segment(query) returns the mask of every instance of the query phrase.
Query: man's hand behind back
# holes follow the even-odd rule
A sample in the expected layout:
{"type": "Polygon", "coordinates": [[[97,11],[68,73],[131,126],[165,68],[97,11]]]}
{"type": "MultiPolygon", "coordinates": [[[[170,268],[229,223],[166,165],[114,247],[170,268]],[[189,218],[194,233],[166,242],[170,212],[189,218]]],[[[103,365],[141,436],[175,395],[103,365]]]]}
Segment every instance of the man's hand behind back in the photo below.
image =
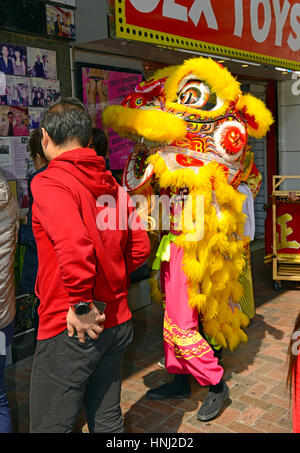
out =
{"type": "Polygon", "coordinates": [[[71,337],[76,333],[80,342],[85,343],[85,334],[89,335],[90,338],[94,340],[98,338],[104,329],[103,324],[105,320],[105,315],[100,313],[93,303],[91,311],[87,314],[83,315],[78,315],[70,308],[66,317],[68,334],[71,337]]]}

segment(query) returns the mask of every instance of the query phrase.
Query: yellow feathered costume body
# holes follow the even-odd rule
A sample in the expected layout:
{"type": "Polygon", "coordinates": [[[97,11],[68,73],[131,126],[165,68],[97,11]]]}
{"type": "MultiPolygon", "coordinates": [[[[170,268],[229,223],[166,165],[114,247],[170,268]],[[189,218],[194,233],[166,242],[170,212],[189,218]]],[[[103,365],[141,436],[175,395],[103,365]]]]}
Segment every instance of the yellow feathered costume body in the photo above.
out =
{"type": "Polygon", "coordinates": [[[239,280],[245,262],[243,229],[245,218],[242,209],[245,196],[236,190],[243,178],[243,173],[248,134],[258,138],[265,135],[273,121],[271,114],[262,101],[249,94],[243,95],[238,82],[227,69],[210,59],[196,58],[184,62],[181,66],[170,67],[156,72],[152,79],[138,85],[133,93],[126,98],[121,106],[110,106],[105,110],[103,118],[105,123],[121,135],[148,146],[146,155],[138,147],[129,160],[123,175],[123,183],[131,193],[152,193],[153,187],[175,194],[184,188],[191,197],[185,205],[181,215],[191,221],[182,222],[181,232],[174,239],[175,244],[183,249],[183,270],[187,278],[189,303],[192,309],[197,308],[206,334],[221,346],[233,349],[242,341],[248,341],[244,329],[250,320],[240,309],[239,302],[244,290],[239,280]],[[204,217],[197,218],[194,200],[203,196],[204,217]]]}

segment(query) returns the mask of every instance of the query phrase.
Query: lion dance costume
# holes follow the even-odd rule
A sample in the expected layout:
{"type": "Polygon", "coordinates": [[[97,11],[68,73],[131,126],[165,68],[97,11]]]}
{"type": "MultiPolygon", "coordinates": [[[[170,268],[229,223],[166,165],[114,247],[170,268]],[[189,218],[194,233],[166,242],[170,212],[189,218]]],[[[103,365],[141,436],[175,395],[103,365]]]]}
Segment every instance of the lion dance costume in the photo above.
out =
{"type": "MultiPolygon", "coordinates": [[[[255,195],[259,187],[260,177],[253,163],[253,154],[247,146],[247,135],[259,138],[265,135],[273,121],[271,114],[262,101],[249,94],[242,94],[239,83],[225,67],[208,58],[197,58],[185,61],[181,66],[173,66],[157,71],[151,79],[138,85],[120,106],[109,106],[104,113],[104,122],[122,136],[144,145],[136,146],[128,161],[123,174],[123,184],[131,195],[144,194],[150,199],[153,194],[166,195],[171,202],[167,207],[170,212],[170,229],[163,235],[154,260],[153,267],[161,270],[161,289],[165,305],[163,337],[167,371],[180,375],[192,375],[202,385],[217,386],[222,379],[223,371],[210,345],[221,346],[233,350],[241,341],[246,342],[248,338],[243,330],[247,325],[252,314],[242,310],[240,303],[243,298],[243,286],[252,288],[249,266],[249,238],[244,235],[245,215],[242,208],[248,191],[255,195]],[[199,333],[199,318],[206,338],[199,333]],[[200,215],[196,203],[200,198],[201,204],[200,215]]],[[[154,297],[158,295],[155,276],[151,286],[154,297]]]]}

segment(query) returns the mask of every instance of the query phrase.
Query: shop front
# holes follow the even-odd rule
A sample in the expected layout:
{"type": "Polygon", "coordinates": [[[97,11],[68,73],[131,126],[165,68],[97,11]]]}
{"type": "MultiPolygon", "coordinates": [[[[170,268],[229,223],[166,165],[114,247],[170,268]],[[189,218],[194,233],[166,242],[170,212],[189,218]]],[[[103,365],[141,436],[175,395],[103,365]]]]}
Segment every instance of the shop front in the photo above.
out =
{"type": "MultiPolygon", "coordinates": [[[[187,59],[200,56],[207,56],[227,67],[241,83],[242,91],[250,93],[263,100],[271,111],[275,121],[266,137],[262,139],[250,138],[248,142],[254,153],[254,161],[258,174],[262,177],[259,191],[255,199],[255,222],[256,232],[253,249],[268,247],[272,240],[265,222],[272,196],[272,177],[276,174],[297,174],[299,166],[299,148],[298,129],[295,123],[296,113],[299,109],[300,37],[298,20],[300,15],[299,5],[296,1],[282,2],[275,0],[224,1],[219,2],[191,0],[184,2],[173,0],[112,0],[103,6],[92,0],[88,0],[88,8],[94,12],[89,24],[80,18],[87,17],[87,10],[79,6],[77,13],[78,21],[78,29],[77,42],[73,45],[72,56],[74,68],[74,94],[83,97],[80,79],[84,76],[78,73],[81,69],[80,63],[85,62],[108,67],[113,70],[132,71],[147,78],[157,69],[170,65],[180,64],[187,59]],[[102,22],[96,29],[92,24],[97,18],[102,22]]],[[[124,163],[133,146],[129,143],[127,149],[121,147],[117,162],[114,158],[114,146],[110,152],[109,159],[113,170],[120,176],[124,167],[124,163]]],[[[120,103],[122,95],[119,99],[110,103],[120,103]]],[[[295,189],[295,179],[291,183],[295,189]]]]}
{"type": "MultiPolygon", "coordinates": [[[[102,113],[107,105],[120,104],[123,98],[142,80],[149,77],[156,70],[167,66],[180,64],[185,60],[200,56],[209,57],[226,67],[239,81],[243,90],[263,100],[271,111],[275,121],[266,137],[261,139],[250,138],[249,143],[254,153],[254,163],[262,178],[260,189],[255,199],[256,246],[264,247],[264,237],[269,244],[272,239],[265,229],[266,211],[264,207],[271,201],[272,189],[272,176],[276,174],[298,174],[300,166],[299,156],[300,144],[299,129],[294,119],[299,117],[300,105],[300,82],[298,78],[300,67],[299,3],[293,0],[281,2],[277,0],[227,0],[220,2],[193,0],[111,0],[106,2],[97,0],[63,0],[43,3],[43,30],[31,31],[24,26],[19,32],[12,32],[15,28],[0,31],[0,42],[7,45],[11,60],[19,49],[25,65],[25,75],[5,75],[0,79],[2,117],[8,113],[8,109],[22,110],[23,121],[29,133],[22,137],[0,136],[6,151],[1,153],[0,170],[5,173],[25,215],[28,189],[27,180],[32,167],[26,146],[30,130],[38,126],[41,112],[46,105],[36,105],[33,87],[66,96],[71,95],[79,97],[88,107],[93,120],[94,127],[103,129],[107,136],[109,144],[107,163],[116,178],[120,181],[123,170],[134,145],[130,140],[124,139],[103,124],[102,113]],[[38,56],[45,56],[48,63],[42,78],[35,66],[38,56]],[[7,95],[27,87],[28,102],[7,95]]],[[[134,310],[144,307],[151,303],[148,281],[149,269],[146,265],[139,273],[133,276],[129,297],[130,306],[134,310]]],[[[32,299],[19,293],[18,312],[19,325],[16,342],[26,343],[24,333],[32,331],[32,299]]],[[[20,280],[22,255],[20,249],[16,270],[16,278],[20,280]]],[[[293,180],[293,189],[298,188],[293,180]]],[[[291,234],[287,241],[294,240],[291,234]]]]}
{"type": "MultiPolygon", "coordinates": [[[[283,96],[292,78],[297,79],[300,67],[299,58],[300,39],[297,21],[299,14],[299,4],[295,1],[281,3],[275,0],[253,1],[230,1],[218,2],[191,0],[184,2],[172,0],[113,0],[101,6],[92,0],[88,0],[89,7],[101,21],[100,26],[96,29],[85,22],[86,9],[78,7],[78,39],[73,48],[73,60],[77,83],[74,93],[82,97],[82,89],[78,79],[81,68],[78,61],[93,62],[116,69],[120,67],[142,73],[146,78],[158,68],[180,63],[189,58],[200,56],[210,57],[227,67],[240,81],[243,92],[248,92],[265,101],[276,120],[265,139],[250,139],[249,144],[254,152],[256,166],[262,177],[261,187],[255,201],[256,238],[264,238],[266,212],[263,207],[270,201],[272,190],[272,175],[277,174],[280,168],[288,168],[291,172],[294,166],[285,164],[287,155],[279,152],[281,144],[285,142],[285,118],[279,114],[282,110],[283,96]]],[[[128,154],[128,149],[124,150],[124,159],[118,158],[118,169],[114,157],[114,146],[110,158],[113,170],[121,171],[128,154]]],[[[293,102],[297,102],[297,96],[293,96],[293,102]]]]}

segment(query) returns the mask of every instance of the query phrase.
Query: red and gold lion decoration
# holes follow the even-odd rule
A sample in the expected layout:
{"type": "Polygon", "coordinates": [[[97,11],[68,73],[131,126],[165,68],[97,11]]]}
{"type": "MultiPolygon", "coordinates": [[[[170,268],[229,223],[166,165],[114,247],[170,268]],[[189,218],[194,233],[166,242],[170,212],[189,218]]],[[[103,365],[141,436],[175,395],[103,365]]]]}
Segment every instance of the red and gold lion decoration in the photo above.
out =
{"type": "MultiPolygon", "coordinates": [[[[203,216],[198,219],[193,201],[188,201],[182,205],[182,210],[177,212],[172,204],[172,220],[168,237],[158,249],[156,260],[171,261],[170,244],[181,252],[180,272],[182,271],[186,280],[186,304],[189,310],[197,311],[202,323],[205,334],[216,344],[233,349],[242,341],[248,341],[244,330],[250,319],[241,308],[240,302],[243,297],[243,284],[241,277],[244,273],[247,259],[245,250],[248,240],[244,234],[245,215],[242,210],[246,196],[237,189],[242,183],[246,183],[255,197],[259,189],[261,177],[255,166],[253,154],[247,144],[248,136],[260,138],[266,134],[273,121],[271,113],[262,101],[249,94],[243,94],[239,83],[225,67],[208,58],[195,58],[185,61],[182,65],[168,67],[157,71],[152,78],[139,84],[120,106],[112,105],[105,109],[103,117],[105,124],[113,129],[120,135],[135,141],[137,145],[128,160],[123,176],[123,184],[130,194],[167,194],[172,197],[184,194],[203,197],[203,216]],[[173,231],[174,218],[184,217],[187,208],[191,214],[191,221],[181,226],[180,230],[173,231]],[[192,240],[188,239],[191,232],[196,234],[192,240]],[[198,229],[200,220],[204,225],[198,229]]],[[[175,292],[166,295],[166,304],[177,305],[175,292]]]]}

